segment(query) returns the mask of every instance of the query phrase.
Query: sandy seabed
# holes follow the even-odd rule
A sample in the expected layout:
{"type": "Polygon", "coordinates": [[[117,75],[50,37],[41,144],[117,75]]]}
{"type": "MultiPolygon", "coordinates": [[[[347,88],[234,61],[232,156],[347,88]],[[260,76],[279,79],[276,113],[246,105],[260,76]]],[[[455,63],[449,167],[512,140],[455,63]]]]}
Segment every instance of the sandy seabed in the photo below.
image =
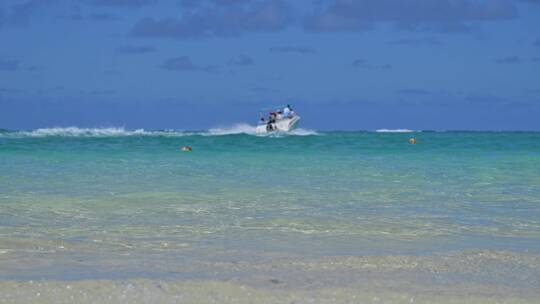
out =
{"type": "Polygon", "coordinates": [[[299,289],[270,289],[250,287],[245,285],[226,282],[208,281],[190,281],[186,282],[172,281],[137,280],[117,281],[99,280],[97,281],[40,281],[18,282],[13,281],[0,283],[0,303],[457,303],[540,303],[540,299],[531,299],[515,297],[506,297],[499,295],[483,295],[466,294],[471,292],[471,288],[465,288],[460,295],[449,295],[442,291],[422,294],[387,292],[374,292],[364,291],[360,285],[358,289],[350,288],[331,288],[311,290],[299,289]]]}
{"type": "Polygon", "coordinates": [[[175,270],[177,276],[167,277],[158,275],[152,278],[80,279],[0,280],[0,303],[461,303],[540,303],[540,256],[535,254],[524,254],[500,251],[467,251],[437,256],[385,256],[327,257],[314,259],[285,257],[254,261],[211,261],[207,260],[191,261],[182,265],[157,260],[153,268],[175,270]],[[185,273],[197,273],[200,277],[196,279],[186,277],[185,273]]]}

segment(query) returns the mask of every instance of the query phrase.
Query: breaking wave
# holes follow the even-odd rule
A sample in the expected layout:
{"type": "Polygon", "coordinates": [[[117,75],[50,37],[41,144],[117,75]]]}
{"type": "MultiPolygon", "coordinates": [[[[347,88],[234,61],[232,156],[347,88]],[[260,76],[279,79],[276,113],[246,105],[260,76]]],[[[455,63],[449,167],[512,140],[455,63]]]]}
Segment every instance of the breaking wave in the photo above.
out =
{"type": "MultiPolygon", "coordinates": [[[[228,127],[214,128],[204,131],[161,130],[153,130],[137,129],[131,130],[120,127],[92,128],[66,127],[43,128],[27,131],[16,131],[0,130],[0,138],[11,138],[32,137],[36,138],[43,137],[111,137],[144,136],[159,136],[168,137],[191,136],[197,135],[202,136],[217,136],[243,134],[251,135],[264,136],[256,134],[256,127],[248,124],[240,123],[228,127]]],[[[302,129],[297,129],[291,132],[271,135],[283,136],[294,135],[299,136],[318,135],[317,131],[302,129]]]]}
{"type": "Polygon", "coordinates": [[[0,136],[5,137],[109,137],[132,136],[153,136],[157,135],[168,136],[184,136],[189,134],[182,131],[169,130],[151,131],[147,131],[143,129],[128,130],[124,128],[120,127],[96,128],[61,127],[56,127],[52,128],[44,128],[28,131],[13,131],[1,133],[0,136]]]}
{"type": "Polygon", "coordinates": [[[228,127],[216,128],[212,128],[207,131],[204,135],[211,135],[209,136],[216,135],[218,136],[223,135],[229,135],[242,134],[255,135],[256,133],[256,127],[248,124],[243,123],[239,123],[228,127]]]}
{"type": "Polygon", "coordinates": [[[421,132],[421,131],[406,129],[378,129],[374,132],[381,133],[406,133],[421,132]]]}
{"type": "Polygon", "coordinates": [[[320,133],[319,133],[314,130],[299,128],[287,133],[289,134],[299,136],[305,136],[320,135],[320,133]]]}

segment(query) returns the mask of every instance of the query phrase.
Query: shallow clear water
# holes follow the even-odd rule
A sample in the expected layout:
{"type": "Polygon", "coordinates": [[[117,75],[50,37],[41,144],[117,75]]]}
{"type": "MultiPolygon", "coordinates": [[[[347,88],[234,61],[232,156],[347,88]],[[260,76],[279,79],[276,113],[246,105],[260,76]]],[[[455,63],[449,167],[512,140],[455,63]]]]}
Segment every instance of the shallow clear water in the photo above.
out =
{"type": "MultiPolygon", "coordinates": [[[[273,265],[281,270],[277,274],[299,281],[303,275],[316,276],[326,259],[338,261],[352,257],[369,257],[371,265],[386,265],[388,257],[403,256],[421,263],[434,258],[437,270],[449,260],[457,259],[449,272],[459,273],[458,265],[484,252],[493,263],[491,254],[510,254],[513,266],[505,270],[506,260],[486,270],[484,261],[472,266],[477,282],[491,284],[490,278],[497,277],[496,286],[511,286],[516,280],[515,273],[526,275],[528,279],[513,287],[532,291],[539,281],[540,229],[540,133],[419,132],[413,133],[339,132],[301,132],[295,135],[261,136],[223,132],[129,131],[51,129],[31,132],[0,132],[0,263],[0,280],[33,280],[42,278],[60,280],[137,278],[187,280],[213,280],[236,279],[254,283],[262,265],[273,265]],[[284,260],[316,264],[315,269],[292,270],[280,266],[284,260]],[[183,145],[193,146],[193,153],[178,150],[183,145]],[[406,141],[412,135],[419,141],[415,146],[406,141]],[[496,275],[490,273],[493,267],[503,269],[496,275]],[[223,270],[221,264],[235,262],[223,270]],[[242,269],[233,268],[244,262],[242,269]]],[[[340,286],[338,276],[321,287],[340,286]]],[[[418,277],[419,270],[410,270],[408,275],[418,277]]],[[[465,282],[469,276],[464,275],[455,282],[465,282]]],[[[444,279],[453,283],[450,275],[444,279]]],[[[348,278],[354,280],[354,271],[348,278]]]]}

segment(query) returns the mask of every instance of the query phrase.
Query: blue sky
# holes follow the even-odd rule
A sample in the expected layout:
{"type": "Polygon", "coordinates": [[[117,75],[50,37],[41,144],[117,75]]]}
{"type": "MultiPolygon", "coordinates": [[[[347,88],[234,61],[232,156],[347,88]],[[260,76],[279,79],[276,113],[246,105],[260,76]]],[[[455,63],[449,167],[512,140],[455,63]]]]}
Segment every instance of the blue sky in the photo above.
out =
{"type": "Polygon", "coordinates": [[[302,126],[322,130],[369,130],[383,128],[449,130],[540,130],[540,1],[534,0],[355,0],[28,0],[2,0],[0,7],[0,128],[19,129],[60,126],[101,127],[108,126],[155,129],[203,129],[243,122],[254,124],[260,109],[270,105],[290,103],[303,117],[302,126]]]}

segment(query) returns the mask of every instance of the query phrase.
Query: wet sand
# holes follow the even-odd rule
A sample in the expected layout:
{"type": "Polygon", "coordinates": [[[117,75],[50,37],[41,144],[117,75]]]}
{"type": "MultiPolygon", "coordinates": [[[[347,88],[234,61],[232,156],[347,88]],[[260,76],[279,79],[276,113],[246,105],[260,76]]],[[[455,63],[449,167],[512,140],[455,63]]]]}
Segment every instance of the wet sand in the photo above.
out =
{"type": "MultiPolygon", "coordinates": [[[[497,251],[471,251],[431,256],[394,256],[330,257],[311,259],[296,257],[276,257],[268,259],[246,260],[225,259],[212,261],[204,259],[190,261],[186,263],[166,261],[153,261],[154,273],[149,273],[146,278],[57,280],[53,279],[33,280],[0,280],[0,303],[221,303],[540,303],[540,255],[497,251]]],[[[123,267],[133,267],[116,265],[121,273],[123,267]]]]}

